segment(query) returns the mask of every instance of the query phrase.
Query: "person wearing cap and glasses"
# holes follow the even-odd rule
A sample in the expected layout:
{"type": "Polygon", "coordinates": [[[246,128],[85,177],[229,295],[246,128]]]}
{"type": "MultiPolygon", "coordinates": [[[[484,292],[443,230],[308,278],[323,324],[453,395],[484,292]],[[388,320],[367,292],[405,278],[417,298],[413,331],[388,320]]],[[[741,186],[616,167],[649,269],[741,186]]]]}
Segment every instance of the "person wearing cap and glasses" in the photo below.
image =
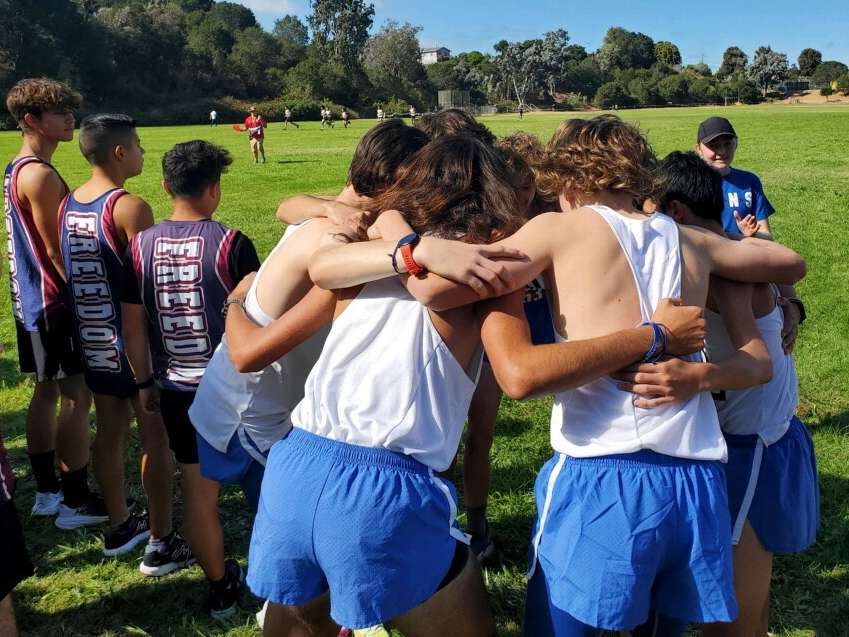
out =
{"type": "Polygon", "coordinates": [[[701,157],[723,177],[724,208],[722,217],[723,227],[726,232],[750,236],[756,233],[770,235],[770,230],[768,218],[775,210],[765,195],[760,179],[753,173],[731,167],[738,144],[738,139],[734,128],[725,117],[710,117],[701,123],[698,130],[696,150],[701,157]]]}
{"type": "Polygon", "coordinates": [[[244,124],[249,136],[251,150],[256,163],[258,163],[260,153],[262,157],[262,163],[266,163],[263,141],[264,141],[264,129],[266,124],[262,116],[258,115],[255,107],[251,106],[249,110],[249,116],[245,119],[244,124]]]}

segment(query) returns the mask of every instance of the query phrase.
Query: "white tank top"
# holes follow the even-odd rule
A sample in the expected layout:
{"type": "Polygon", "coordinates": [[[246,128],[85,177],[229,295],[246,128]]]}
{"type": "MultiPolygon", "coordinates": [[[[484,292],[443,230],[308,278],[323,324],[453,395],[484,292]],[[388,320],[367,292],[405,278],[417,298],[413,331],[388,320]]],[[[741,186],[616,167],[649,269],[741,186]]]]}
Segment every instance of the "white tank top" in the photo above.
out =
{"type": "Polygon", "coordinates": [[[456,453],[480,367],[480,354],[472,367],[475,371],[471,378],[456,359],[432,323],[428,310],[409,294],[396,276],[365,285],[358,295],[334,322],[322,353],[307,379],[304,398],[292,412],[292,423],[297,427],[327,438],[365,447],[381,447],[410,456],[436,471],[444,471],[449,467],[456,453]]]}
{"type": "MultiPolygon", "coordinates": [[[[798,381],[793,357],[784,353],[782,344],[783,312],[777,304],[771,312],[755,321],[771,357],[773,374],[771,380],[767,383],[740,390],[727,390],[714,396],[721,427],[724,432],[737,435],[748,435],[757,434],[767,446],[777,441],[785,434],[796,411],[798,400],[798,381]]],[[[706,316],[708,327],[707,352],[710,360],[719,361],[731,355],[735,350],[720,315],[707,309],[706,316]]]]}
{"type": "MultiPolygon", "coordinates": [[[[633,406],[634,395],[620,390],[611,378],[603,377],[578,388],[561,392],[555,395],[551,421],[551,443],[554,450],[573,457],[588,457],[632,453],[644,448],[675,457],[705,460],[727,460],[727,451],[711,396],[707,393],[698,394],[685,403],[645,410],[633,406]]],[[[639,299],[642,319],[648,321],[661,298],[681,296],[681,261],[678,228],[672,219],[660,212],[644,219],[627,218],[605,206],[591,206],[605,220],[617,238],[633,273],[639,299]]],[[[693,355],[686,360],[701,360],[701,355],[693,355]]]]}
{"type": "MultiPolygon", "coordinates": [[[[193,424],[200,435],[216,449],[224,453],[234,432],[245,433],[260,451],[265,452],[291,429],[289,417],[291,410],[303,397],[303,390],[306,378],[319,356],[330,326],[326,326],[272,364],[258,372],[240,373],[232,363],[225,336],[214,353],[203,376],[189,414],[193,424]]],[[[302,225],[289,226],[269,256],[262,264],[246,296],[245,307],[247,316],[263,327],[276,320],[262,309],[257,300],[257,287],[271,258],[302,225]]]]}

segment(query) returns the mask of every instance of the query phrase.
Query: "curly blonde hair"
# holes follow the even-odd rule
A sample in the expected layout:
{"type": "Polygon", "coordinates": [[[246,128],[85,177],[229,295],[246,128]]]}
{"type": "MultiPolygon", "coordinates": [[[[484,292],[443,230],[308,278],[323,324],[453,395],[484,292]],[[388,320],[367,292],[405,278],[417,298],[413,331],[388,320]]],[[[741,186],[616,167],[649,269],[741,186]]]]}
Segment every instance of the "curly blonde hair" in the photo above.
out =
{"type": "Polygon", "coordinates": [[[657,194],[662,189],[657,173],[657,159],[645,136],[636,126],[627,123],[613,115],[602,115],[589,119],[570,119],[563,122],[545,147],[545,155],[538,169],[537,186],[548,197],[556,197],[562,193],[576,193],[591,195],[604,191],[631,194],[638,203],[657,194]]]}
{"type": "Polygon", "coordinates": [[[24,116],[28,113],[39,117],[45,112],[53,110],[75,110],[79,108],[82,102],[82,96],[64,83],[46,78],[32,78],[20,80],[9,91],[6,98],[6,104],[7,110],[21,126],[24,116]]]}

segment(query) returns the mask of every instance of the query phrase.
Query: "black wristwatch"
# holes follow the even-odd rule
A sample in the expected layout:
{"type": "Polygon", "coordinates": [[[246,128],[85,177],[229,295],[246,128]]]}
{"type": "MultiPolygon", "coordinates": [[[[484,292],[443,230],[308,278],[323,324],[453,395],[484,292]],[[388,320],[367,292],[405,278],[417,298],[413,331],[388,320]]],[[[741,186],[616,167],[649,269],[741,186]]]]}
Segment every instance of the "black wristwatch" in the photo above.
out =
{"type": "Polygon", "coordinates": [[[787,301],[797,306],[800,314],[799,325],[803,324],[807,317],[805,308],[804,304],[801,299],[794,297],[788,297],[787,301]]]}

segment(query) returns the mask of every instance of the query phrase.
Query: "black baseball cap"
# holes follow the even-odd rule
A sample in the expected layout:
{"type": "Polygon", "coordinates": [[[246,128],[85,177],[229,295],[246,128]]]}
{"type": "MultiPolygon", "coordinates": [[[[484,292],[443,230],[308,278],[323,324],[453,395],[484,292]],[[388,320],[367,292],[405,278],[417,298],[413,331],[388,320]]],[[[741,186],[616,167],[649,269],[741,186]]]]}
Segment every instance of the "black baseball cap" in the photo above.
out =
{"type": "Polygon", "coordinates": [[[726,135],[737,138],[736,132],[731,124],[726,118],[720,117],[710,117],[702,122],[699,126],[697,140],[700,143],[707,144],[718,137],[726,135]]]}

